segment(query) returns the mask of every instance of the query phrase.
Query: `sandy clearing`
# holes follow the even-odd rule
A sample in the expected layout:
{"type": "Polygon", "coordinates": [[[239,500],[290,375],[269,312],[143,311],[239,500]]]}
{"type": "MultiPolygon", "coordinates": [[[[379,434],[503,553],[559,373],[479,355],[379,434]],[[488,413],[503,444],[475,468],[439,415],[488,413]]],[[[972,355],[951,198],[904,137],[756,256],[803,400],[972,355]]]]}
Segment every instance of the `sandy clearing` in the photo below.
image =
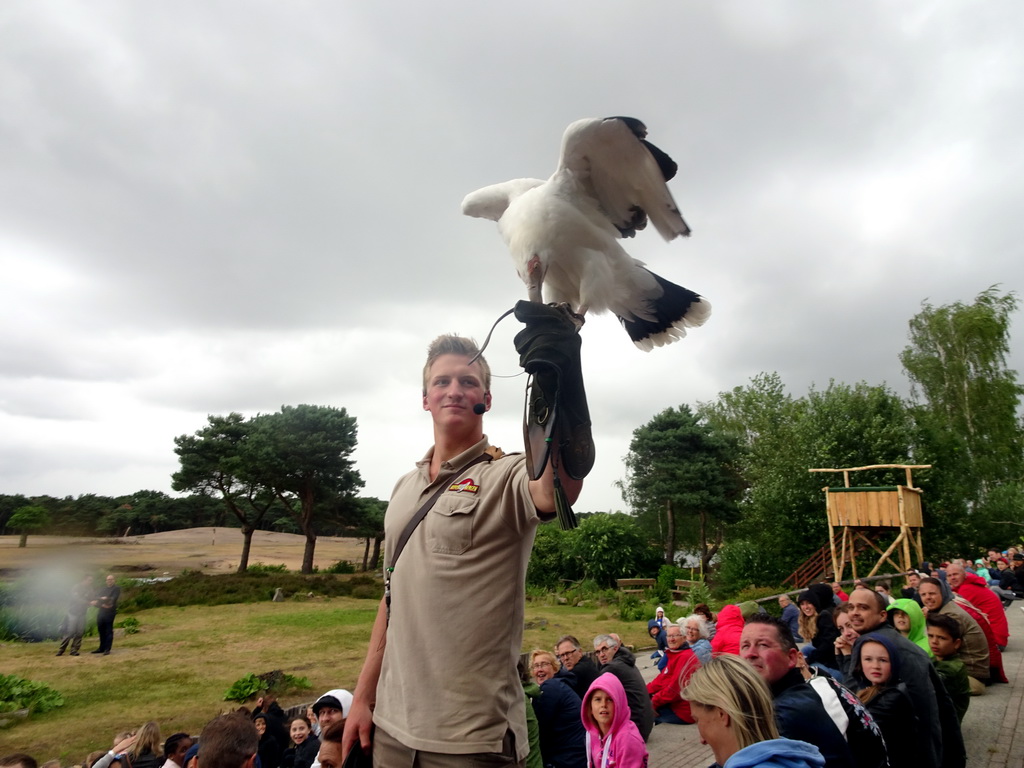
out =
{"type": "MultiPolygon", "coordinates": [[[[211,573],[227,573],[237,569],[243,542],[241,531],[233,528],[206,527],[119,538],[87,538],[44,536],[29,536],[27,548],[17,548],[19,536],[0,536],[0,573],[10,576],[24,569],[57,564],[68,567],[125,570],[145,569],[155,574],[177,574],[186,568],[211,573]]],[[[273,565],[283,563],[291,570],[299,570],[306,540],[300,535],[257,530],[253,536],[249,562],[273,565]]],[[[313,564],[323,569],[342,559],[361,564],[364,545],[363,540],[329,537],[318,537],[313,564]]]]}

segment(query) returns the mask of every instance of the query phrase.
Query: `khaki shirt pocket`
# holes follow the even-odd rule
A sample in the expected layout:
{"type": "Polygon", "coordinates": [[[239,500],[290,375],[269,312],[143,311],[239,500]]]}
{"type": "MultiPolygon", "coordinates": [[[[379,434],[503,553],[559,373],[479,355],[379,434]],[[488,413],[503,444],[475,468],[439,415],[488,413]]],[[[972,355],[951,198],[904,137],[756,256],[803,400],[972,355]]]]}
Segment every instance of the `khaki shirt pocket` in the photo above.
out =
{"type": "Polygon", "coordinates": [[[474,496],[453,495],[444,495],[436,502],[427,518],[427,542],[433,553],[463,555],[472,545],[473,522],[475,518],[474,514],[478,501],[474,496]]]}

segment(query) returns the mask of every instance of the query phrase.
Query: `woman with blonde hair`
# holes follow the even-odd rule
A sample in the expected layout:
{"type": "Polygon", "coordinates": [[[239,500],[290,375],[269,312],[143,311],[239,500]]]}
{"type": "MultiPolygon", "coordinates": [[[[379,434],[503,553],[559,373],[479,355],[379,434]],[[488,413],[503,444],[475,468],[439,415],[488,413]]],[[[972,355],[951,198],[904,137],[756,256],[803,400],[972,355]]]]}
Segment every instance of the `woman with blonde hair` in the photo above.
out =
{"type": "Polygon", "coordinates": [[[143,725],[136,735],[135,743],[127,749],[120,761],[122,768],[158,768],[162,765],[161,752],[161,744],[162,740],[159,725],[152,720],[143,725]]]}
{"type": "Polygon", "coordinates": [[[580,714],[581,700],[563,677],[555,677],[561,666],[554,654],[537,648],[531,654],[531,669],[534,679],[540,688],[541,694],[533,700],[533,708],[538,721],[540,749],[544,765],[556,768],[586,768],[586,737],[580,714]]]}
{"type": "Polygon", "coordinates": [[[690,701],[692,714],[697,724],[702,742],[711,747],[718,765],[724,768],[821,768],[825,761],[817,748],[804,742],[780,738],[776,725],[771,692],[767,684],[746,661],[735,655],[722,654],[695,671],[681,694],[690,701]]]}

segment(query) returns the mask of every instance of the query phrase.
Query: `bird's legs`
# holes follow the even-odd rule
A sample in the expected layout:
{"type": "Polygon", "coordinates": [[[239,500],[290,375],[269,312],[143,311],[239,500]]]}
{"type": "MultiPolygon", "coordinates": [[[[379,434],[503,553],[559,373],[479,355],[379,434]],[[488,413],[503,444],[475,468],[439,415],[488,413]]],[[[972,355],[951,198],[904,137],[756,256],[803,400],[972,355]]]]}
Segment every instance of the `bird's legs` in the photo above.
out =
{"type": "Polygon", "coordinates": [[[539,255],[535,254],[531,258],[527,263],[527,275],[525,280],[528,290],[528,297],[529,301],[540,304],[544,303],[542,298],[543,272],[539,255]]]}

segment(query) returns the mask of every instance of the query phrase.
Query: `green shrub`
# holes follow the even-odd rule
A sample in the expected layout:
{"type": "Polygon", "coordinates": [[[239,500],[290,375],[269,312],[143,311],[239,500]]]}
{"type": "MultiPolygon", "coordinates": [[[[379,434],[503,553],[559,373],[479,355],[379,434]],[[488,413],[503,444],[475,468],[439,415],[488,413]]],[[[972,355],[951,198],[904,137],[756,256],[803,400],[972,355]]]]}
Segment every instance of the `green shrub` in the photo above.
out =
{"type": "Polygon", "coordinates": [[[556,594],[547,588],[534,585],[527,583],[525,590],[525,598],[527,602],[551,603],[556,594]]]}
{"type": "Polygon", "coordinates": [[[125,634],[128,635],[135,634],[139,632],[140,623],[138,619],[134,617],[127,617],[117,624],[117,626],[123,629],[125,634]]]}
{"type": "Polygon", "coordinates": [[[681,568],[677,566],[668,564],[662,564],[659,568],[657,576],[657,584],[659,589],[667,589],[670,595],[675,588],[675,581],[679,579],[686,579],[690,578],[690,570],[681,568]]]}
{"type": "MultiPolygon", "coordinates": [[[[749,601],[755,601],[761,598],[779,594],[787,590],[783,587],[749,587],[736,593],[730,602],[734,604],[749,601]]],[[[772,614],[771,606],[774,605],[776,609],[775,614],[781,616],[781,609],[778,609],[777,601],[770,601],[762,603],[768,612],[772,614]]]]}
{"type": "Polygon", "coordinates": [[[260,574],[281,573],[287,573],[289,568],[283,563],[274,565],[270,564],[265,564],[261,562],[248,564],[246,572],[252,575],[260,574]]]}
{"type": "Polygon", "coordinates": [[[554,590],[567,581],[572,582],[579,580],[583,575],[582,568],[570,551],[576,530],[564,531],[555,525],[542,525],[537,532],[527,570],[527,585],[554,590]]]}
{"type": "Polygon", "coordinates": [[[346,560],[340,560],[335,563],[324,570],[323,573],[338,574],[353,574],[357,572],[354,564],[346,560]]]}
{"type": "Polygon", "coordinates": [[[224,700],[243,702],[247,701],[264,691],[272,691],[279,694],[312,688],[309,680],[304,677],[298,678],[278,670],[269,672],[258,675],[251,673],[235,681],[224,695],[224,700]]]}
{"type": "Polygon", "coordinates": [[[287,595],[305,595],[311,592],[319,596],[333,597],[353,595],[357,588],[363,587],[356,596],[381,597],[382,585],[379,579],[367,574],[360,574],[349,577],[330,574],[306,575],[293,572],[265,572],[210,575],[192,571],[166,582],[129,586],[122,593],[121,609],[127,613],[149,608],[167,606],[216,605],[269,601],[278,587],[287,595]]]}
{"type": "Polygon", "coordinates": [[[63,696],[58,692],[41,683],[34,682],[14,675],[0,675],[0,712],[11,712],[26,709],[32,714],[41,714],[62,706],[65,702],[63,696]]]}
{"type": "Polygon", "coordinates": [[[652,546],[634,518],[620,513],[612,514],[598,513],[590,516],[583,520],[578,528],[571,532],[569,552],[572,557],[583,565],[586,577],[592,579],[604,587],[613,587],[619,578],[643,577],[655,571],[662,557],[658,549],[652,546]]]}
{"type": "Polygon", "coordinates": [[[726,594],[732,594],[750,586],[760,586],[779,583],[793,570],[786,565],[785,555],[792,555],[783,551],[784,546],[761,540],[746,540],[740,539],[727,542],[723,547],[719,556],[721,566],[716,574],[716,585],[726,594]]]}
{"type": "Polygon", "coordinates": [[[686,592],[688,602],[691,608],[701,603],[710,605],[712,601],[712,593],[706,582],[700,580],[692,586],[686,592]]]}
{"type": "Polygon", "coordinates": [[[653,617],[653,610],[649,609],[649,606],[634,594],[624,594],[619,599],[618,605],[619,609],[619,618],[623,621],[631,622],[645,619],[649,613],[653,617]]]}

